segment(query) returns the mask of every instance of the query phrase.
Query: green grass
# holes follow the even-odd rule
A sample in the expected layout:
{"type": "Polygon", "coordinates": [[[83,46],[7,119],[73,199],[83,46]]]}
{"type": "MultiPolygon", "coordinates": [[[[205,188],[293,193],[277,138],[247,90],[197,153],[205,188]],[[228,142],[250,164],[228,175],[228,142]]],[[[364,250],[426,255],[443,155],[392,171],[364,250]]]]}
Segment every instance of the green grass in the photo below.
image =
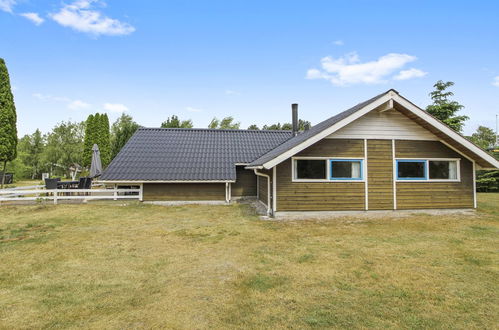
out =
{"type": "Polygon", "coordinates": [[[479,194],[479,211],[476,216],[441,216],[419,215],[397,219],[341,219],[280,222],[262,221],[246,205],[166,207],[131,203],[94,203],[86,205],[0,206],[0,328],[176,328],[180,329],[243,328],[271,329],[278,328],[495,328],[499,323],[498,302],[499,194],[479,194]]]}

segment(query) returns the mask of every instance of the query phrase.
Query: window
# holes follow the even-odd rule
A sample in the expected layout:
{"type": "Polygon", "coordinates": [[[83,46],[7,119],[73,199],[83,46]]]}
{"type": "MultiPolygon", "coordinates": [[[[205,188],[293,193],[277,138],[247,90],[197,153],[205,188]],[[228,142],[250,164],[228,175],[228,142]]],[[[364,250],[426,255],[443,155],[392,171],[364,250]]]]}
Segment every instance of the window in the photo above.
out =
{"type": "Polygon", "coordinates": [[[396,166],[397,180],[410,180],[433,181],[459,181],[459,161],[457,160],[434,159],[426,160],[412,160],[400,159],[396,161],[396,166]]]}
{"type": "Polygon", "coordinates": [[[452,180],[457,180],[457,161],[436,161],[430,160],[429,163],[429,179],[452,180]]]}
{"type": "Polygon", "coordinates": [[[330,160],[331,168],[331,180],[362,180],[362,160],[330,160]]]}
{"type": "Polygon", "coordinates": [[[316,181],[323,182],[347,180],[363,180],[363,159],[332,159],[324,157],[316,158],[299,158],[293,160],[293,180],[302,181],[316,181]]]}
{"type": "Polygon", "coordinates": [[[295,161],[295,179],[326,179],[327,175],[326,174],[326,160],[308,159],[299,159],[295,161]]]}
{"type": "Polygon", "coordinates": [[[397,160],[397,179],[402,180],[426,180],[426,160],[397,160]]]}

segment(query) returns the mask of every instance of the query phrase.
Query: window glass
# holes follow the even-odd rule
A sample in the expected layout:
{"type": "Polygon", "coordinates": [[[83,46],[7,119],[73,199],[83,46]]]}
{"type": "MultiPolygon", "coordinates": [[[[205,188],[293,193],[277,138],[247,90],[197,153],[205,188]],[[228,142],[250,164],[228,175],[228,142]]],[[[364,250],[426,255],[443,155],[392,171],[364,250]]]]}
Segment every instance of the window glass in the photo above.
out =
{"type": "Polygon", "coordinates": [[[425,170],[426,161],[417,161],[419,160],[411,161],[407,161],[397,161],[397,175],[399,179],[426,179],[425,170]]]}
{"type": "Polygon", "coordinates": [[[429,179],[442,179],[457,180],[457,161],[429,161],[429,179]]]}
{"type": "Polygon", "coordinates": [[[326,161],[324,160],[298,159],[300,160],[295,160],[296,179],[326,179],[326,161]]]}
{"type": "Polygon", "coordinates": [[[331,179],[362,179],[361,166],[361,161],[359,160],[348,161],[338,160],[331,160],[331,179]]]}

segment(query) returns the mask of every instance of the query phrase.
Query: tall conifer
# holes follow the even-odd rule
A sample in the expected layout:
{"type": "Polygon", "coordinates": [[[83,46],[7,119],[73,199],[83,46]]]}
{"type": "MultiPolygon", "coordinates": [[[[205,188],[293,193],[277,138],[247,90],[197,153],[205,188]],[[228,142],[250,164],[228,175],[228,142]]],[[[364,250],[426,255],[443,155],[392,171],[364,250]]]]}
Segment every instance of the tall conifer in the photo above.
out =
{"type": "Polygon", "coordinates": [[[4,60],[0,57],[0,161],[3,166],[3,174],[0,179],[1,182],[0,186],[3,188],[7,163],[14,160],[17,155],[17,130],[16,126],[17,118],[13,95],[11,89],[9,74],[4,60]]]}

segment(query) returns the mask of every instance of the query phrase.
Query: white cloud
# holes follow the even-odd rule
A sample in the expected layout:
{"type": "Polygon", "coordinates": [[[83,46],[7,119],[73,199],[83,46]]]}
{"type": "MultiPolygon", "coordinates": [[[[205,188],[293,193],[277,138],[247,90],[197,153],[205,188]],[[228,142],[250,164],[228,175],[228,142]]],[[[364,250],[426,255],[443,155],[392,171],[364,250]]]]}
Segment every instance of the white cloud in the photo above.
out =
{"type": "Polygon", "coordinates": [[[499,76],[496,76],[493,81],[492,84],[493,85],[497,87],[499,87],[499,76]]]}
{"type": "Polygon", "coordinates": [[[241,93],[237,91],[231,90],[225,90],[225,94],[228,95],[241,95],[241,93]]]}
{"type": "Polygon", "coordinates": [[[418,78],[426,76],[428,73],[418,69],[412,68],[411,69],[405,70],[400,71],[397,75],[393,77],[393,79],[398,80],[405,80],[414,78],[418,78]]]}
{"type": "Polygon", "coordinates": [[[337,40],[333,42],[334,45],[339,46],[343,46],[344,44],[345,43],[341,40],[337,40]]]}
{"type": "Polygon", "coordinates": [[[80,100],[73,100],[75,101],[71,101],[68,105],[68,108],[72,110],[77,110],[86,108],[90,107],[90,104],[87,103],[80,100]]]}
{"type": "Polygon", "coordinates": [[[105,6],[105,2],[97,0],[79,0],[69,4],[64,5],[58,12],[50,14],[51,18],[62,26],[69,27],[77,31],[91,34],[96,36],[101,35],[108,35],[112,36],[129,34],[135,31],[135,28],[129,24],[106,16],[99,11],[92,8],[92,3],[100,3],[105,6]]]}
{"type": "Polygon", "coordinates": [[[68,97],[53,96],[49,94],[34,93],[33,96],[34,97],[42,101],[62,102],[71,102],[71,99],[67,98],[68,97]]]}
{"type": "Polygon", "coordinates": [[[0,10],[10,13],[14,12],[13,11],[13,8],[16,4],[17,1],[15,0],[0,0],[0,10]]]}
{"type": "Polygon", "coordinates": [[[321,59],[321,66],[322,70],[316,69],[311,69],[307,71],[306,79],[325,79],[338,86],[342,86],[356,84],[376,84],[386,82],[388,77],[396,71],[404,66],[408,63],[415,61],[416,57],[408,54],[390,53],[380,57],[376,60],[362,63],[357,53],[353,52],[336,59],[332,57],[328,56],[321,59]]]}
{"type": "Polygon", "coordinates": [[[44,19],[40,17],[38,13],[21,13],[23,14],[19,14],[22,16],[33,22],[34,24],[38,26],[42,24],[45,20],[44,19]]]}
{"type": "Polygon", "coordinates": [[[103,106],[104,109],[111,112],[124,112],[130,110],[124,104],[120,104],[116,103],[117,104],[111,103],[105,103],[103,106]]]}
{"type": "Polygon", "coordinates": [[[203,110],[198,108],[188,107],[185,108],[185,109],[190,112],[202,112],[203,110]]]}
{"type": "Polygon", "coordinates": [[[73,100],[67,97],[61,96],[54,96],[49,94],[35,93],[32,96],[43,102],[57,102],[66,103],[67,107],[72,110],[76,110],[83,109],[91,107],[91,104],[85,102],[81,100],[73,100]]]}

